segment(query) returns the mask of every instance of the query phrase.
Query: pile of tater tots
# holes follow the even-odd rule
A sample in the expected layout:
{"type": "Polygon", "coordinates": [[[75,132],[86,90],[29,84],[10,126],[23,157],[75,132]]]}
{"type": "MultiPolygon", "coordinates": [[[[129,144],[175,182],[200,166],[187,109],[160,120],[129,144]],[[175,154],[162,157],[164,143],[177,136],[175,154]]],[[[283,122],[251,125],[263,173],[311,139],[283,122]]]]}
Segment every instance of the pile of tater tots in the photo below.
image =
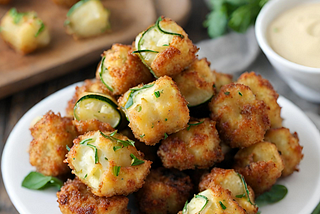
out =
{"type": "Polygon", "coordinates": [[[29,151],[31,165],[35,166],[37,171],[45,175],[65,178],[66,182],[56,196],[61,212],[67,214],[82,214],[129,213],[127,195],[132,194],[139,213],[149,214],[242,213],[254,214],[258,212],[258,207],[255,203],[255,198],[270,189],[280,177],[288,176],[298,170],[298,166],[303,156],[297,133],[291,133],[289,129],[282,126],[281,109],[277,102],[278,95],[268,80],[253,72],[242,74],[236,81],[232,81],[232,76],[211,70],[210,65],[206,58],[199,59],[196,54],[198,50],[181,27],[169,18],[161,17],[154,24],[138,35],[132,45],[114,44],[111,49],[103,52],[101,61],[97,67],[96,80],[85,80],[82,86],[77,86],[73,97],[69,100],[65,117],[50,111],[30,128],[33,138],[29,151]]]}

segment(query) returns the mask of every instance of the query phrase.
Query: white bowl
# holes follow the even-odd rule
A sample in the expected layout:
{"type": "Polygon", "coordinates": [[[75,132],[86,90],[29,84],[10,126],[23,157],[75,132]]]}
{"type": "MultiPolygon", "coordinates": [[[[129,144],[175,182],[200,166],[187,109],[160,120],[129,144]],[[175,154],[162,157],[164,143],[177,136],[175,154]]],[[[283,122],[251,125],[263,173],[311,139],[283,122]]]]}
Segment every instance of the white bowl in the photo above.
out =
{"type": "Polygon", "coordinates": [[[293,91],[301,97],[307,100],[312,102],[316,102],[320,103],[320,68],[314,68],[301,65],[292,62],[282,57],[275,52],[269,45],[266,36],[267,29],[271,22],[279,15],[283,12],[287,10],[300,4],[315,2],[320,2],[320,0],[272,0],[267,3],[262,9],[257,18],[255,29],[257,40],[259,45],[273,66],[285,82],[290,86],[293,91]]]}

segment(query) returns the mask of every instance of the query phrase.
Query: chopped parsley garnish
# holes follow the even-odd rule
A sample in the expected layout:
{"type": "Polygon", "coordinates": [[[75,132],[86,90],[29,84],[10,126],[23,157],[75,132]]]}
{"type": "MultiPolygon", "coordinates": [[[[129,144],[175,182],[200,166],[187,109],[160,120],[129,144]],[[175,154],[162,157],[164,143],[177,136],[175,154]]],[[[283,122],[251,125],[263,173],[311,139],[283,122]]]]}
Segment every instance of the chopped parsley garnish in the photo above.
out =
{"type": "Polygon", "coordinates": [[[114,176],[118,176],[119,175],[121,166],[113,166],[112,171],[114,175],[114,176]]]}
{"type": "Polygon", "coordinates": [[[216,86],[217,85],[213,84],[213,88],[216,88],[216,86]]]}
{"type": "Polygon", "coordinates": [[[205,200],[205,204],[203,206],[200,210],[199,213],[205,208],[208,203],[208,201],[209,201],[207,197],[203,195],[196,195],[195,198],[203,198],[205,200]]]}
{"type": "Polygon", "coordinates": [[[197,123],[188,123],[187,131],[189,131],[191,127],[192,126],[196,126],[201,124],[205,121],[201,121],[197,123]]]}
{"type": "Polygon", "coordinates": [[[136,94],[138,92],[147,88],[149,88],[155,85],[153,84],[148,84],[146,85],[145,85],[140,88],[134,88],[130,89],[130,90],[127,102],[126,103],[125,108],[127,109],[133,105],[133,98],[136,94]]]}
{"type": "Polygon", "coordinates": [[[80,0],[80,1],[73,5],[70,9],[67,14],[68,17],[78,8],[80,7],[85,3],[91,0],[80,0]]]}
{"type": "Polygon", "coordinates": [[[169,119],[165,118],[165,122],[166,121],[169,119]]]}
{"type": "Polygon", "coordinates": [[[44,31],[45,27],[45,26],[42,20],[38,20],[38,21],[40,25],[40,27],[37,32],[37,33],[33,36],[38,37],[39,34],[44,31]]]}
{"type": "Polygon", "coordinates": [[[109,158],[105,157],[105,160],[108,161],[108,159],[109,158]]]}
{"type": "Polygon", "coordinates": [[[115,151],[122,148],[122,146],[114,146],[113,149],[115,151]]]}
{"type": "Polygon", "coordinates": [[[229,92],[224,92],[225,95],[229,95],[231,93],[229,92]]]}
{"type": "Polygon", "coordinates": [[[85,180],[87,177],[87,173],[84,177],[85,180]]]}
{"type": "Polygon", "coordinates": [[[186,214],[188,210],[188,205],[187,207],[188,203],[188,199],[185,203],[185,204],[182,211],[183,214],[186,214]]]}
{"type": "Polygon", "coordinates": [[[66,147],[67,151],[70,151],[70,148],[67,144],[66,147]]]}
{"type": "Polygon", "coordinates": [[[164,134],[164,139],[167,139],[168,137],[167,133],[164,134]]]}
{"type": "Polygon", "coordinates": [[[246,197],[246,194],[244,192],[243,194],[237,195],[236,194],[236,198],[241,198],[246,197]]]}
{"type": "Polygon", "coordinates": [[[93,149],[94,153],[94,156],[95,164],[99,163],[99,160],[96,146],[93,145],[88,143],[89,142],[93,140],[92,138],[90,138],[82,140],[79,144],[82,145],[87,146],[93,149]]]}
{"type": "Polygon", "coordinates": [[[16,8],[11,8],[9,12],[10,16],[13,18],[13,22],[16,24],[18,24],[20,22],[23,17],[24,16],[28,14],[26,13],[21,13],[17,12],[16,8]]]}
{"type": "Polygon", "coordinates": [[[222,209],[225,210],[226,208],[226,207],[220,200],[219,203],[222,209]]]}
{"type": "Polygon", "coordinates": [[[157,98],[161,97],[160,96],[160,91],[155,91],[154,94],[156,97],[157,98]]]}
{"type": "Polygon", "coordinates": [[[131,152],[130,157],[132,158],[131,165],[132,166],[140,165],[144,163],[144,161],[139,159],[133,154],[131,152]]]}
{"type": "Polygon", "coordinates": [[[145,135],[145,134],[143,134],[139,136],[141,137],[139,138],[143,138],[145,135]]]}
{"type": "Polygon", "coordinates": [[[130,145],[132,146],[136,146],[134,144],[135,142],[129,139],[127,140],[122,140],[114,137],[114,136],[117,132],[117,130],[111,133],[109,134],[111,135],[105,135],[103,132],[99,131],[102,136],[108,139],[117,143],[123,144],[121,145],[124,147],[126,147],[130,145]]]}
{"type": "Polygon", "coordinates": [[[169,46],[169,44],[165,44],[162,46],[169,46]]]}
{"type": "Polygon", "coordinates": [[[237,93],[241,96],[243,96],[241,92],[240,91],[237,93]]]}

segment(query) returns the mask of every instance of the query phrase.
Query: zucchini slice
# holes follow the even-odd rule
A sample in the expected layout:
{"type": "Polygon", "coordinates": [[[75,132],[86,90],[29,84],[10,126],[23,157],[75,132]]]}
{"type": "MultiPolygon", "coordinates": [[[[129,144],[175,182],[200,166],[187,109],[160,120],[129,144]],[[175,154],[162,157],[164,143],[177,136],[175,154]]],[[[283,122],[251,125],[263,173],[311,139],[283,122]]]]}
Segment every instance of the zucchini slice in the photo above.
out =
{"type": "Polygon", "coordinates": [[[200,93],[197,93],[185,95],[185,99],[186,99],[188,103],[188,107],[193,107],[198,106],[207,102],[210,101],[214,94],[208,91],[202,90],[198,90],[196,91],[200,93]]]}
{"type": "Polygon", "coordinates": [[[84,120],[97,119],[102,122],[108,123],[109,124],[114,128],[115,128],[120,124],[122,119],[122,115],[120,111],[117,109],[118,107],[116,103],[110,98],[104,95],[94,94],[87,94],[79,99],[75,105],[74,108],[74,116],[76,120],[84,120]]]}
{"type": "Polygon", "coordinates": [[[102,59],[100,64],[100,68],[99,75],[102,82],[108,89],[109,90],[112,92],[113,92],[113,88],[111,87],[112,83],[112,78],[109,73],[109,71],[105,65],[104,66],[105,59],[105,55],[102,59]]]}
{"type": "Polygon", "coordinates": [[[173,29],[165,29],[161,28],[160,23],[162,21],[162,17],[159,17],[156,23],[145,31],[138,35],[135,42],[137,50],[132,53],[138,53],[144,64],[148,67],[150,71],[154,76],[156,78],[158,78],[154,73],[151,68],[152,61],[153,61],[159,52],[163,51],[170,46],[170,42],[171,42],[174,36],[179,36],[183,38],[184,36],[181,34],[173,32],[175,30],[173,29]]]}

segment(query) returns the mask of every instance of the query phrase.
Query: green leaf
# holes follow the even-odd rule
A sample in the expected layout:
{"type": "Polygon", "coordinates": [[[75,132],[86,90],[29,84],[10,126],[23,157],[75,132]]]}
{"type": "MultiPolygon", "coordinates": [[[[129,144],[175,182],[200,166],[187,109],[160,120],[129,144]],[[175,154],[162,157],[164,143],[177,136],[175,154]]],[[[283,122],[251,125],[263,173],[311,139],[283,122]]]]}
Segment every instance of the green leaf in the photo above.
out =
{"type": "Polygon", "coordinates": [[[134,88],[130,89],[130,90],[129,94],[130,93],[127,101],[125,107],[127,109],[133,105],[133,98],[136,94],[137,93],[142,90],[147,89],[145,88],[149,88],[155,85],[153,84],[149,84],[145,85],[140,88],[134,88]]]}
{"type": "Polygon", "coordinates": [[[30,172],[24,179],[22,182],[22,186],[29,189],[37,190],[47,188],[53,186],[57,187],[59,189],[63,186],[63,182],[60,180],[54,177],[50,176],[46,176],[40,173],[36,172],[30,172]]]}
{"type": "Polygon", "coordinates": [[[118,151],[117,150],[122,148],[122,146],[114,146],[113,149],[114,151],[118,151]]]}
{"type": "Polygon", "coordinates": [[[114,137],[114,135],[115,135],[117,131],[112,132],[110,135],[105,135],[103,132],[99,131],[102,136],[108,139],[117,143],[123,144],[121,145],[125,147],[126,147],[130,145],[132,146],[136,146],[134,145],[135,143],[134,141],[129,139],[124,141],[124,140],[119,139],[114,137]]]}
{"type": "Polygon", "coordinates": [[[220,200],[219,203],[222,209],[225,210],[226,208],[226,207],[220,200]]]}
{"type": "Polygon", "coordinates": [[[320,214],[320,203],[319,203],[312,213],[313,214],[320,214]]]}
{"type": "Polygon", "coordinates": [[[160,96],[160,91],[155,91],[154,93],[156,98],[159,98],[160,96]]]}
{"type": "Polygon", "coordinates": [[[140,165],[144,163],[144,161],[139,159],[133,154],[131,152],[130,156],[132,159],[131,166],[133,166],[140,165]]]}
{"type": "Polygon", "coordinates": [[[112,171],[114,175],[114,176],[118,176],[120,172],[121,166],[114,166],[112,169],[112,171]]]}
{"type": "Polygon", "coordinates": [[[288,192],[288,190],[285,186],[281,185],[273,185],[270,191],[263,193],[262,195],[258,196],[255,202],[259,207],[275,203],[281,200],[285,197],[288,192]]]}
{"type": "Polygon", "coordinates": [[[44,31],[45,27],[45,26],[42,20],[38,20],[38,21],[40,25],[40,27],[37,32],[37,33],[33,36],[38,37],[39,34],[44,31]]]}
{"type": "Polygon", "coordinates": [[[208,14],[206,19],[204,23],[203,22],[204,27],[208,28],[208,33],[211,38],[215,38],[220,36],[222,35],[226,32],[228,20],[227,9],[225,5],[222,5],[220,9],[216,10],[218,9],[213,10],[210,14],[208,14]]]}

